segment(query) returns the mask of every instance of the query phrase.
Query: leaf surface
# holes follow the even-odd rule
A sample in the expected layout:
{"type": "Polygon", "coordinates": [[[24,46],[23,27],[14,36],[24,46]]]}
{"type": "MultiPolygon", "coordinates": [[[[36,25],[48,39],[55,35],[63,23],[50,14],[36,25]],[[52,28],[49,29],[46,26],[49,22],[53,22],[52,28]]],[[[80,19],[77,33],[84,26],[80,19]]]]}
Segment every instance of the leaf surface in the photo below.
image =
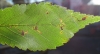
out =
{"type": "Polygon", "coordinates": [[[75,33],[80,29],[85,27],[85,25],[89,25],[87,24],[97,22],[100,20],[99,16],[95,16],[95,17],[91,15],[79,14],[81,13],[70,11],[72,10],[67,10],[67,9],[60,6],[54,5],[49,4],[51,3],[42,3],[38,4],[34,4],[24,5],[25,4],[21,5],[14,5],[13,7],[7,8],[2,10],[1,8],[0,13],[0,43],[2,44],[6,44],[12,47],[16,47],[15,46],[21,49],[26,50],[28,49],[33,51],[40,50],[52,49],[56,49],[56,47],[60,46],[67,42],[68,42],[68,41],[74,34],[75,33]],[[82,18],[86,18],[85,20],[82,18]]]}

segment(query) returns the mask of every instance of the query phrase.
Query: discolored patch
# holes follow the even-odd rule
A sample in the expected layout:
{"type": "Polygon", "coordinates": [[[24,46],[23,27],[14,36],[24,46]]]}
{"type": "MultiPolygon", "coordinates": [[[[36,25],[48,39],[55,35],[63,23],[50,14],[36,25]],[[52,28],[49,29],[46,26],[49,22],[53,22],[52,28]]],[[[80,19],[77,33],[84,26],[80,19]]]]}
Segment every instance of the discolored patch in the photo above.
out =
{"type": "Polygon", "coordinates": [[[34,26],[33,29],[35,30],[40,34],[42,33],[40,32],[42,31],[38,30],[38,26],[34,26]]]}
{"type": "Polygon", "coordinates": [[[34,30],[38,30],[38,27],[36,26],[34,26],[34,30]]]}
{"type": "Polygon", "coordinates": [[[63,31],[60,31],[60,34],[63,34],[63,31]]]}
{"type": "Polygon", "coordinates": [[[49,14],[48,10],[46,13],[47,14],[49,14]]]}
{"type": "Polygon", "coordinates": [[[29,32],[25,31],[22,30],[21,33],[22,37],[23,36],[29,32]]]}
{"type": "Polygon", "coordinates": [[[60,19],[60,29],[63,30],[63,28],[65,25],[65,24],[61,18],[60,19]]]}
{"type": "Polygon", "coordinates": [[[62,31],[63,29],[63,27],[59,27],[61,28],[62,31]]]}
{"type": "Polygon", "coordinates": [[[84,16],[81,20],[77,20],[80,21],[87,20],[85,19],[89,16],[84,16]]]}

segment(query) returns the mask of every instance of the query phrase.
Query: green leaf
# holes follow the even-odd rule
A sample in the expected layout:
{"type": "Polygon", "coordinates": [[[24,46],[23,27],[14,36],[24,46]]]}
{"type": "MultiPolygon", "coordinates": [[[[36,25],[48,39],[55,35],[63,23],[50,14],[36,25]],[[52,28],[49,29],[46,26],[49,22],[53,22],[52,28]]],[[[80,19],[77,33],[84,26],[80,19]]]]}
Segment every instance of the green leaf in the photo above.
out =
{"type": "Polygon", "coordinates": [[[34,4],[24,5],[26,4],[20,5],[14,5],[13,7],[2,9],[4,10],[0,9],[0,43],[2,44],[6,44],[12,47],[16,47],[15,46],[21,49],[26,50],[28,49],[33,51],[40,50],[38,51],[42,50],[51,49],[56,49],[56,47],[60,46],[67,42],[68,42],[68,41],[74,34],[75,33],[80,29],[85,27],[85,25],[89,25],[87,24],[97,22],[100,20],[99,16],[95,16],[89,15],[81,14],[77,12],[73,12],[72,10],[69,10],[63,7],[55,5],[53,5],[49,3],[42,3],[38,4],[34,4]]]}

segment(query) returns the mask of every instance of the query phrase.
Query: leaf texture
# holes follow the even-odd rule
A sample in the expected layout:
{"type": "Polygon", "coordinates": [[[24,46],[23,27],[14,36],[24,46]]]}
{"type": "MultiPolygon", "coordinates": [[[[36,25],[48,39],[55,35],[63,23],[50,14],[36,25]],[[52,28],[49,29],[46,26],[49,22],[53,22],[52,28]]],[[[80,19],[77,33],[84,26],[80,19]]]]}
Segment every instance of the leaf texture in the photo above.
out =
{"type": "Polygon", "coordinates": [[[74,12],[71,10],[69,10],[63,7],[55,5],[53,5],[49,3],[42,3],[38,4],[34,4],[24,5],[26,4],[20,5],[14,5],[13,7],[2,9],[4,10],[0,9],[0,43],[2,44],[6,44],[12,47],[16,47],[15,46],[21,49],[26,50],[28,49],[34,51],[40,50],[38,51],[49,49],[56,49],[56,47],[60,46],[67,42],[68,42],[68,41],[74,34],[75,33],[80,29],[85,27],[85,25],[89,25],[87,24],[97,22],[100,20],[99,16],[95,16],[95,17],[91,15],[87,15],[78,13],[79,12],[74,12]]]}

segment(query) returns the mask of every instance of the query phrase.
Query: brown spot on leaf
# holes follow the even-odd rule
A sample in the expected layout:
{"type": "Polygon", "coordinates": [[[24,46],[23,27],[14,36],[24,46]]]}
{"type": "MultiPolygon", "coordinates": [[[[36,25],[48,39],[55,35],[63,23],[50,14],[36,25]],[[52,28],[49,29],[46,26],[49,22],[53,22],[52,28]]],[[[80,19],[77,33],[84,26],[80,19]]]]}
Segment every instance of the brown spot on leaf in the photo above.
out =
{"type": "Polygon", "coordinates": [[[49,14],[48,10],[46,13],[47,14],[49,14]]]}
{"type": "Polygon", "coordinates": [[[85,16],[81,19],[83,20],[77,20],[80,21],[86,20],[87,16],[85,16]]]}
{"type": "Polygon", "coordinates": [[[86,20],[87,16],[85,16],[81,19],[83,20],[86,20]]]}
{"type": "Polygon", "coordinates": [[[41,34],[41,31],[37,29],[39,28],[36,26],[34,26],[34,30],[35,30],[39,33],[41,34]]]}
{"type": "Polygon", "coordinates": [[[63,27],[59,27],[61,28],[62,31],[63,29],[63,27]]]}
{"type": "Polygon", "coordinates": [[[28,33],[26,30],[26,32],[22,30],[21,33],[22,37],[23,36],[28,33]]]}
{"type": "Polygon", "coordinates": [[[38,30],[38,27],[36,26],[34,26],[34,30],[38,30]]]}

